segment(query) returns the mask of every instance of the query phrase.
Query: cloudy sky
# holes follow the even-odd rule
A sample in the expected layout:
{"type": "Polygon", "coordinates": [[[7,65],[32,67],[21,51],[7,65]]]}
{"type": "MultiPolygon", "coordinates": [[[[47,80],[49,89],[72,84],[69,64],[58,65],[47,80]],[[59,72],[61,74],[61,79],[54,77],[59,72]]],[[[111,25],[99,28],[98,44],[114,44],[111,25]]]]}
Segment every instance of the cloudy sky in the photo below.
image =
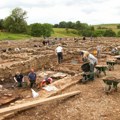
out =
{"type": "Polygon", "coordinates": [[[82,22],[82,23],[95,24],[115,23],[120,23],[120,0],[5,0],[0,3],[0,19],[4,19],[6,17],[11,14],[11,10],[12,10],[17,7],[19,7],[26,11],[27,11],[27,20],[28,24],[39,22],[40,23],[51,23],[53,24],[58,23],[61,21],[70,21],[74,22],[78,20],[82,22]]]}

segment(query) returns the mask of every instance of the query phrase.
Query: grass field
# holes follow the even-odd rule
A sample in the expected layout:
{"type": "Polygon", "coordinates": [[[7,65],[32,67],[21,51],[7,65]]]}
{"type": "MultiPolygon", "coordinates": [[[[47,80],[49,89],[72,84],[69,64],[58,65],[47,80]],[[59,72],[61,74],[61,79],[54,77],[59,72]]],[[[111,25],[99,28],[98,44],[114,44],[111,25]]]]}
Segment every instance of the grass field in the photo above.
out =
{"type": "Polygon", "coordinates": [[[16,34],[5,32],[0,32],[0,40],[15,40],[24,39],[32,37],[31,36],[24,34],[16,34]]]}
{"type": "MultiPolygon", "coordinates": [[[[73,29],[69,29],[67,32],[66,29],[62,28],[53,28],[54,32],[52,35],[52,37],[75,37],[79,36],[77,35],[76,34],[77,31],[73,29]]],[[[22,34],[16,34],[5,32],[0,32],[0,40],[15,40],[24,39],[31,38],[31,36],[30,35],[22,34]]]]}
{"type": "MultiPolygon", "coordinates": [[[[53,28],[54,32],[52,35],[52,37],[80,37],[77,35],[77,31],[73,29],[69,29],[67,30],[64,28],[53,28]]],[[[15,40],[24,39],[31,38],[31,36],[30,35],[22,34],[16,34],[4,32],[0,32],[0,40],[15,40]]],[[[105,28],[103,29],[100,30],[105,30],[106,27],[106,29],[111,29],[117,33],[119,30],[120,32],[120,29],[117,29],[117,25],[119,24],[102,24],[98,25],[94,25],[94,26],[96,30],[99,26],[100,27],[105,28]]]]}
{"type": "Polygon", "coordinates": [[[101,24],[99,25],[94,25],[95,29],[97,29],[99,27],[110,29],[111,29],[115,32],[118,33],[116,32],[120,31],[120,29],[117,29],[117,25],[119,24],[101,24]]]}
{"type": "Polygon", "coordinates": [[[76,30],[72,29],[68,29],[68,30],[67,32],[65,28],[53,28],[54,32],[52,35],[54,37],[77,37],[79,35],[75,34],[78,32],[76,30]]]}

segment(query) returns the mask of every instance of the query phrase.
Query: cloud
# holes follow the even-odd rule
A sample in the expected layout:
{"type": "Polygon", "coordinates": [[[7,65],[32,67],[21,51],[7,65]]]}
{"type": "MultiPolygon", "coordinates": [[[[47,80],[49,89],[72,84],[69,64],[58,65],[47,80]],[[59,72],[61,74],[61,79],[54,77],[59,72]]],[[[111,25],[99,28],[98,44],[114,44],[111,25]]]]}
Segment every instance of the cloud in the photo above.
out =
{"type": "Polygon", "coordinates": [[[14,2],[11,2],[11,0],[6,0],[0,3],[0,11],[1,15],[0,18],[4,18],[8,16],[10,14],[11,10],[15,8],[16,7],[20,7],[24,10],[27,11],[27,15],[28,17],[27,22],[30,23],[40,22],[42,23],[46,22],[51,23],[57,23],[63,20],[66,21],[74,21],[72,22],[79,20],[82,22],[85,22],[89,24],[93,24],[112,23],[119,23],[120,19],[119,15],[120,13],[120,9],[119,0],[78,0],[14,0],[14,2]]]}

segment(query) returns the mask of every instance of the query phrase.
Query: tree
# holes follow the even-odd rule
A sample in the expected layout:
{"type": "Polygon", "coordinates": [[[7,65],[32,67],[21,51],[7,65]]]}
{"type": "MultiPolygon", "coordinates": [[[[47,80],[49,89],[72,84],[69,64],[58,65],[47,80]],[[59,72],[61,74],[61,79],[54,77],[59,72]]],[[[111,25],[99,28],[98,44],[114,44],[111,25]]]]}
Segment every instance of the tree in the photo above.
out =
{"type": "Polygon", "coordinates": [[[103,37],[104,36],[104,32],[106,31],[103,30],[95,30],[94,33],[93,33],[95,37],[103,37]]]}
{"type": "Polygon", "coordinates": [[[75,26],[75,27],[78,31],[79,29],[80,31],[81,25],[80,21],[76,21],[75,26]]]}
{"type": "Polygon", "coordinates": [[[66,23],[66,28],[69,28],[74,29],[75,27],[75,23],[74,23],[70,21],[66,23]]]}
{"type": "Polygon", "coordinates": [[[46,23],[42,25],[43,29],[43,37],[50,37],[53,32],[53,29],[51,24],[48,24],[46,23]]]}
{"type": "Polygon", "coordinates": [[[57,28],[59,27],[59,24],[53,24],[55,25],[52,27],[57,28]]]}
{"type": "Polygon", "coordinates": [[[31,24],[30,27],[30,34],[35,37],[41,37],[43,34],[42,30],[43,32],[43,28],[41,24],[39,23],[33,23],[35,24],[31,24]]]}
{"type": "Polygon", "coordinates": [[[118,31],[117,36],[118,37],[120,37],[120,31],[118,31]]]}
{"type": "Polygon", "coordinates": [[[115,37],[116,35],[116,34],[113,30],[109,29],[107,30],[105,30],[104,35],[104,37],[115,37]]]}
{"type": "Polygon", "coordinates": [[[117,29],[120,29],[120,24],[118,24],[117,27],[117,29]]]}
{"type": "Polygon", "coordinates": [[[3,19],[0,19],[0,29],[4,29],[4,23],[3,25],[4,21],[3,19]]]}
{"type": "Polygon", "coordinates": [[[37,23],[33,23],[35,24],[31,24],[30,27],[30,34],[35,37],[42,37],[40,36],[46,37],[50,37],[53,31],[52,26],[51,24],[46,24],[48,23],[43,24],[37,23]]]}
{"type": "Polygon", "coordinates": [[[25,19],[26,19],[26,13],[27,15],[26,11],[25,11],[20,8],[15,8],[14,10],[13,8],[11,15],[7,17],[4,21],[4,25],[7,31],[8,30],[10,32],[19,33],[23,33],[27,31],[27,23],[25,19]]]}
{"type": "Polygon", "coordinates": [[[65,21],[61,21],[59,24],[59,28],[66,28],[66,22],[65,21]]]}

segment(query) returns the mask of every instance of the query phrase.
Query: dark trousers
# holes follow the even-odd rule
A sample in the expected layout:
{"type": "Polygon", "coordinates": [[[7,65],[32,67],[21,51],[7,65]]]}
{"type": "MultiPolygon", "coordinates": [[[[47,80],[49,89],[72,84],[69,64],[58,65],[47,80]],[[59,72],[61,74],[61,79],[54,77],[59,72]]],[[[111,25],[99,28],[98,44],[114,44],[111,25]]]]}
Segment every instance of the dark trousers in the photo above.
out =
{"type": "Polygon", "coordinates": [[[94,68],[95,66],[94,65],[90,63],[89,66],[90,64],[90,78],[88,79],[93,80],[94,80],[94,68]]]}
{"type": "Polygon", "coordinates": [[[32,86],[36,84],[35,80],[30,80],[30,88],[34,87],[32,86]]]}
{"type": "Polygon", "coordinates": [[[61,63],[63,59],[63,55],[62,52],[58,52],[60,53],[57,53],[58,59],[58,63],[60,64],[61,63]]]}
{"type": "Polygon", "coordinates": [[[22,81],[18,81],[18,85],[16,86],[21,87],[22,87],[22,81]]]}

